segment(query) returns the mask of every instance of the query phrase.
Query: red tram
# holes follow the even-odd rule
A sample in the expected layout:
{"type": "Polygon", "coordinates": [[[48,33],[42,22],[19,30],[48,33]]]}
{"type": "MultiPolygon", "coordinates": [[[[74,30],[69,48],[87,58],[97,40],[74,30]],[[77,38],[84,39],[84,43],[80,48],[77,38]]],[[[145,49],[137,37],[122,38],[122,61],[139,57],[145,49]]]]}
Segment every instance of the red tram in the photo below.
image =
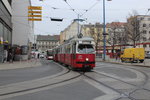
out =
{"type": "Polygon", "coordinates": [[[54,53],[53,57],[54,57],[53,59],[54,61],[59,62],[66,65],[71,67],[73,69],[88,69],[90,70],[94,68],[95,66],[95,54],[94,43],[94,39],[89,37],[84,37],[80,38],[73,38],[67,41],[62,45],[58,47],[53,49],[53,53],[54,53]]]}

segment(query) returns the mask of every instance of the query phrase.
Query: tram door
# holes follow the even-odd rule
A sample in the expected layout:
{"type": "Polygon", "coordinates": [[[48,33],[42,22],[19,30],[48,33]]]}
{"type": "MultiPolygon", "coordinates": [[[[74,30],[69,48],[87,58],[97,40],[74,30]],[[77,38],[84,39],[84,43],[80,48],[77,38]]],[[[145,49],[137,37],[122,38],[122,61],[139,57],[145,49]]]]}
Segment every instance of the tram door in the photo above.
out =
{"type": "Polygon", "coordinates": [[[76,57],[76,44],[75,42],[72,46],[72,51],[71,62],[71,66],[74,66],[75,65],[76,57]]]}

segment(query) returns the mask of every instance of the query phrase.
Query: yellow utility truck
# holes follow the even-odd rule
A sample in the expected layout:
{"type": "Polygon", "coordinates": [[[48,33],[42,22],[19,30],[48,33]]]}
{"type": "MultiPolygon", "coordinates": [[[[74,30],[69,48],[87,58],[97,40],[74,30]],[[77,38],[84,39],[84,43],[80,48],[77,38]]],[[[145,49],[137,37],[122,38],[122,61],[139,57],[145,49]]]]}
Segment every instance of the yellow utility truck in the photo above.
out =
{"type": "Polygon", "coordinates": [[[145,52],[144,48],[126,48],[121,56],[122,57],[120,57],[122,62],[141,62],[142,63],[144,61],[145,57],[145,52]]]}

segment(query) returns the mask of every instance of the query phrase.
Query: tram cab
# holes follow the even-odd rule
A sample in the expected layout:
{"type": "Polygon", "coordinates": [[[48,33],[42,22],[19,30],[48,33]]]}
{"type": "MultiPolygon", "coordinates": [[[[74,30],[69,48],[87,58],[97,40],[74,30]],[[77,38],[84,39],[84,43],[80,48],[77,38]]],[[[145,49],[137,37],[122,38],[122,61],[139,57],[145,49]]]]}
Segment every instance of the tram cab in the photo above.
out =
{"type": "Polygon", "coordinates": [[[95,46],[94,39],[89,37],[84,37],[75,39],[72,41],[73,46],[72,50],[73,48],[72,52],[73,50],[72,55],[72,62],[71,66],[74,68],[80,68],[93,69],[95,66],[95,46]]]}

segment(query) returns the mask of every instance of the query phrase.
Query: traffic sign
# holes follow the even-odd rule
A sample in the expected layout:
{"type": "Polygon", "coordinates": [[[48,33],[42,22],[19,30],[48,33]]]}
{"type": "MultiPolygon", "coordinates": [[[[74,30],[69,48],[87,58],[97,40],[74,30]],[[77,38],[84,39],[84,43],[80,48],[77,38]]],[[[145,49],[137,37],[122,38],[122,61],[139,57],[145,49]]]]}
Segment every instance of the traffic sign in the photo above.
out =
{"type": "Polygon", "coordinates": [[[42,19],[30,18],[27,20],[32,21],[42,21],[42,19]]]}
{"type": "Polygon", "coordinates": [[[28,6],[28,21],[42,21],[42,10],[41,12],[42,8],[41,6],[28,6]]]}
{"type": "Polygon", "coordinates": [[[41,11],[28,11],[28,13],[37,13],[41,14],[43,12],[41,11]]]}
{"type": "Polygon", "coordinates": [[[28,15],[28,17],[42,17],[42,15],[28,15]]]}
{"type": "Polygon", "coordinates": [[[42,10],[42,7],[40,6],[29,6],[28,9],[31,10],[42,10]]]}

